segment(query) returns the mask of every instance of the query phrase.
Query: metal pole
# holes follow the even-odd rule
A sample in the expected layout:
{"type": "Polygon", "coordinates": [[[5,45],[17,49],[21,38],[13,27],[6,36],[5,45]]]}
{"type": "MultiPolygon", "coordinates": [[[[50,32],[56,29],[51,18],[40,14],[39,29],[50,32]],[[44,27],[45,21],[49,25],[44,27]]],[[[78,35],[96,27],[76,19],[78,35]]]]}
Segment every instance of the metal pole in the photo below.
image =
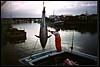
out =
{"type": "Polygon", "coordinates": [[[71,53],[73,49],[73,44],[74,36],[74,32],[73,30],[72,42],[71,49],[71,53]]]}

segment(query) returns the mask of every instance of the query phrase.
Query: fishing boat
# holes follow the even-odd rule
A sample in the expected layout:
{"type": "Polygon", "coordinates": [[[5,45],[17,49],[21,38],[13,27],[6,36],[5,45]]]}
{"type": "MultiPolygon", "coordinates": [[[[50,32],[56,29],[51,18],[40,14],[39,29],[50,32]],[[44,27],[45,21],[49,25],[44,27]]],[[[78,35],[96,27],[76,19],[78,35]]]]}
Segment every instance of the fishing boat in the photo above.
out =
{"type": "Polygon", "coordinates": [[[27,40],[26,33],[24,30],[19,30],[15,28],[10,28],[8,32],[5,34],[7,34],[7,38],[6,38],[8,43],[14,44],[13,43],[25,42],[26,38],[27,40]]]}
{"type": "MultiPolygon", "coordinates": [[[[76,64],[80,66],[81,65],[97,65],[97,57],[95,56],[80,52],[73,50],[72,51],[73,47],[73,39],[74,39],[73,37],[72,39],[72,45],[71,50],[64,48],[63,48],[61,52],[57,52],[57,50],[55,50],[45,51],[40,53],[34,54],[33,52],[33,54],[23,58],[19,59],[19,63],[20,62],[25,65],[32,66],[33,66],[37,65],[35,66],[40,65],[47,65],[51,66],[49,65],[56,66],[64,66],[64,62],[67,58],[68,59],[72,60],[76,64]]],[[[40,38],[40,42],[42,42],[44,42],[43,45],[42,44],[42,43],[41,44],[42,46],[44,48],[46,44],[47,38],[47,34],[42,33],[44,32],[47,33],[47,29],[45,25],[46,25],[45,22],[45,17],[44,19],[45,15],[45,6],[43,9],[42,15],[43,14],[42,18],[43,22],[42,24],[41,22],[40,33],[42,35],[38,36],[36,36],[40,38]],[[45,39],[41,37],[43,36],[44,37],[45,36],[46,37],[45,40],[46,38],[45,42],[43,40],[45,39]],[[43,29],[45,30],[42,30],[43,29]]],[[[74,31],[73,32],[73,36],[74,38],[74,31]]]]}
{"type": "Polygon", "coordinates": [[[32,55],[18,60],[22,63],[22,64],[31,66],[38,65],[54,65],[55,67],[55,65],[59,66],[63,66],[65,60],[68,59],[72,60],[78,64],[79,66],[82,65],[97,65],[97,57],[95,56],[80,52],[76,51],[71,51],[67,49],[62,50],[64,51],[58,52],[56,50],[46,51],[41,53],[35,54],[32,55]]]}
{"type": "Polygon", "coordinates": [[[59,26],[64,25],[64,21],[56,21],[55,20],[54,25],[58,25],[59,26]]]}

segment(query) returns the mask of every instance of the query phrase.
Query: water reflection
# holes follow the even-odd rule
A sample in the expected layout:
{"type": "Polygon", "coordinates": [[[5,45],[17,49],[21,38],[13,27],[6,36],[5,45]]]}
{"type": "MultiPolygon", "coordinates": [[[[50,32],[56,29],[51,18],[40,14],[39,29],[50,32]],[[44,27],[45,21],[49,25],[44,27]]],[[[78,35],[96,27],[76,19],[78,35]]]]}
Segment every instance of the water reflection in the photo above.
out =
{"type": "MultiPolygon", "coordinates": [[[[91,33],[87,31],[88,32],[84,32],[82,29],[81,31],[83,31],[83,32],[80,32],[76,30],[73,30],[67,29],[63,27],[60,27],[61,29],[59,32],[61,36],[62,47],[65,48],[70,49],[72,42],[73,31],[74,31],[74,42],[73,40],[74,46],[73,46],[74,48],[72,49],[79,51],[93,55],[95,55],[96,57],[97,53],[97,35],[96,31],[95,34],[93,31],[93,34],[89,34],[91,33]]],[[[40,24],[36,23],[26,23],[24,24],[17,24],[12,26],[15,28],[21,29],[25,29],[25,30],[27,33],[27,41],[26,39],[25,43],[23,43],[15,44],[16,47],[15,48],[20,51],[21,51],[21,54],[23,51],[23,54],[30,54],[35,53],[33,54],[37,53],[42,52],[42,47],[41,47],[39,39],[33,35],[39,35],[40,24]],[[36,47],[35,44],[38,39],[37,45],[36,43],[36,47]]],[[[46,45],[45,50],[47,51],[56,49],[55,46],[55,42],[54,38],[55,39],[53,35],[52,36],[52,37],[49,38],[46,45]]],[[[53,30],[55,30],[56,27],[52,27],[48,26],[48,29],[53,30]]],[[[52,33],[48,33],[48,35],[52,35],[51,34],[52,33]]]]}
{"type": "Polygon", "coordinates": [[[47,23],[48,25],[49,26],[55,28],[60,28],[64,31],[70,30],[74,30],[78,32],[83,33],[83,34],[89,32],[90,34],[94,34],[97,33],[97,28],[99,28],[95,25],[89,25],[91,26],[87,25],[80,25],[82,26],[78,25],[66,25],[60,26],[56,26],[51,23],[52,24],[47,23]]]}

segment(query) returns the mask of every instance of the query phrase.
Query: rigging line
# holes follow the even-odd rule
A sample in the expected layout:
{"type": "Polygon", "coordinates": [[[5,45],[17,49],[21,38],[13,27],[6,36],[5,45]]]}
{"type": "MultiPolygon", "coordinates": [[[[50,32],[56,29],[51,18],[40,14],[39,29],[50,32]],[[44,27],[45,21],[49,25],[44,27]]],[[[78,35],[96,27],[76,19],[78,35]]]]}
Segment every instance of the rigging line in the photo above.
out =
{"type": "Polygon", "coordinates": [[[34,52],[35,47],[38,41],[38,37],[37,40],[34,46],[33,51],[34,52]]]}
{"type": "Polygon", "coordinates": [[[29,59],[31,59],[32,55],[32,54],[34,51],[36,45],[38,41],[38,37],[37,39],[33,49],[31,54],[30,55],[29,59]]]}

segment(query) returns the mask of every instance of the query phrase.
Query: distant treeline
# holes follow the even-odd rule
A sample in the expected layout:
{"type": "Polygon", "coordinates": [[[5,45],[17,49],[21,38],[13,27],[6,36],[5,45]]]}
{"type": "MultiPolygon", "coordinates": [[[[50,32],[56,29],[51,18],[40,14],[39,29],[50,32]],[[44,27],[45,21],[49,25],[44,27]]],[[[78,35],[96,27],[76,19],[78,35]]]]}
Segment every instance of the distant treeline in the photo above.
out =
{"type": "Polygon", "coordinates": [[[81,22],[77,21],[72,21],[70,22],[66,21],[65,23],[64,21],[64,25],[71,26],[69,25],[73,26],[71,25],[76,26],[85,26],[83,25],[88,26],[94,25],[92,26],[97,26],[97,22],[95,21],[92,22],[88,21],[79,21],[81,22]]]}
{"type": "Polygon", "coordinates": [[[92,25],[88,24],[72,24],[68,23],[70,24],[64,23],[66,24],[59,26],[60,25],[57,26],[56,24],[56,26],[52,24],[50,25],[49,23],[48,26],[55,28],[60,28],[62,30],[75,30],[82,33],[89,32],[92,34],[93,34],[97,33],[98,27],[98,25],[94,24],[96,25],[90,24],[92,25]]]}
{"type": "Polygon", "coordinates": [[[50,20],[48,21],[52,23],[53,22],[60,21],[64,21],[64,25],[97,25],[98,20],[97,16],[98,18],[97,14],[87,15],[81,14],[83,15],[70,16],[64,16],[62,15],[58,17],[60,18],[53,18],[49,19],[51,18],[47,19],[50,20]]]}

